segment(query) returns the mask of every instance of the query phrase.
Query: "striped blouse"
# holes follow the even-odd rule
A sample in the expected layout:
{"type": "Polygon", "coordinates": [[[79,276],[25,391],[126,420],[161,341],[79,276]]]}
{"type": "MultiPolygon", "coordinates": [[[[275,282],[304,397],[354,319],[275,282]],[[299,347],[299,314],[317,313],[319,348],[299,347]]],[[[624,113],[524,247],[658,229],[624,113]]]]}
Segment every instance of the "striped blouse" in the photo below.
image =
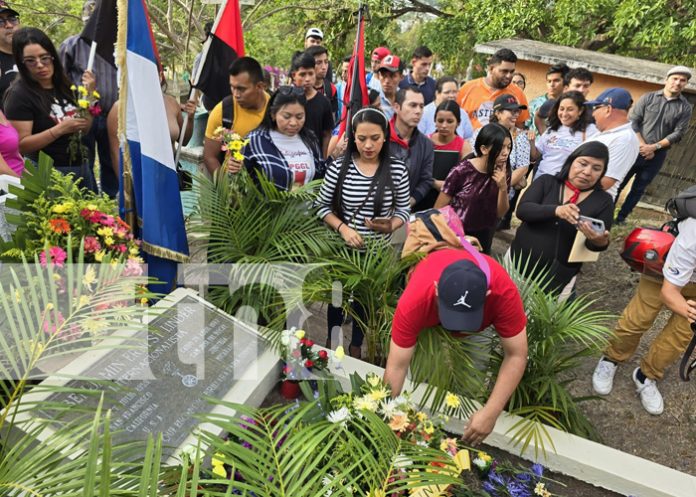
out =
{"type": "MultiPolygon", "coordinates": [[[[365,175],[356,167],[355,160],[351,163],[343,184],[341,201],[344,217],[343,221],[362,236],[378,236],[390,239],[391,235],[370,230],[365,223],[365,218],[384,217],[398,217],[407,223],[410,213],[409,203],[410,197],[408,170],[402,161],[391,158],[391,168],[394,185],[394,192],[386,188],[384,194],[382,211],[375,216],[374,210],[375,186],[369,198],[365,198],[375,177],[365,175]],[[395,194],[394,208],[391,208],[393,193],[395,194]]],[[[336,189],[342,160],[338,159],[331,164],[328,169],[317,199],[318,211],[318,216],[322,219],[332,212],[331,205],[333,196],[336,189]]]]}

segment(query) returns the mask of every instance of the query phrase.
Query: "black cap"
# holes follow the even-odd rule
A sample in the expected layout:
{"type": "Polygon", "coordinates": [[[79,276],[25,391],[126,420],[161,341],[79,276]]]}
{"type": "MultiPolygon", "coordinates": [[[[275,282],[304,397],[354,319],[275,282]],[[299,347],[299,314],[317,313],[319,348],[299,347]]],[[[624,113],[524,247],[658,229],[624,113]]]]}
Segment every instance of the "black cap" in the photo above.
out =
{"type": "Polygon", "coordinates": [[[19,17],[20,14],[15,10],[11,8],[7,2],[3,0],[0,0],[0,14],[3,13],[9,13],[15,16],[19,17]]]}
{"type": "Polygon", "coordinates": [[[493,111],[504,110],[523,110],[527,109],[527,105],[520,105],[516,98],[512,95],[508,94],[503,94],[495,99],[493,106],[493,111]]]}
{"type": "Polygon", "coordinates": [[[443,270],[437,286],[438,292],[438,312],[441,326],[450,331],[479,331],[483,321],[483,313],[487,290],[487,279],[484,273],[476,264],[469,260],[459,260],[449,265],[443,270]]]}

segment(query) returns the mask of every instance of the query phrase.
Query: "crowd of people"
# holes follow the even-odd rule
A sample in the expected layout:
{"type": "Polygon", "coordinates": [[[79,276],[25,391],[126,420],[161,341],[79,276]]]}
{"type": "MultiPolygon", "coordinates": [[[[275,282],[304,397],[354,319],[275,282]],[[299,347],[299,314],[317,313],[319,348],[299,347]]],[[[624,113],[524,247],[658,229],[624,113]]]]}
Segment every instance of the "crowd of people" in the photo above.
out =
{"type": "MultiPolygon", "coordinates": [[[[668,149],[683,137],[691,117],[691,107],[682,93],[692,74],[689,68],[679,65],[666,72],[664,88],[644,95],[636,103],[625,88],[612,87],[589,99],[594,79],[590,70],[558,64],[548,67],[545,93],[527,101],[525,75],[516,71],[517,56],[511,49],[500,49],[488,59],[485,76],[462,83],[452,76],[430,77],[434,54],[427,46],[417,47],[410,55],[408,71],[397,50],[379,46],[370,52],[371,70],[365,75],[370,103],[343,123],[350,56],[332,60],[341,66],[336,82],[321,28],[308,29],[303,48],[291,58],[289,84],[271,91],[260,62],[249,56],[236,59],[229,68],[230,95],[219,102],[210,102],[202,159],[209,174],[237,174],[244,168],[254,178],[263,175],[284,191],[323,179],[316,203],[318,217],[354,250],[365,250],[374,238],[400,244],[412,213],[451,206],[469,235],[477,239],[484,255],[453,249],[431,253],[416,266],[397,308],[386,377],[396,392],[400,391],[419,332],[438,323],[451,331],[475,333],[492,324],[500,337],[506,358],[489,402],[470,421],[467,438],[475,444],[486,436],[524,372],[526,353],[526,320],[519,293],[502,266],[490,257],[495,231],[509,228],[514,212],[521,222],[507,256],[529,261],[526,271],[547,270],[552,280],[548,289],[563,298],[574,298],[574,288],[582,263],[576,251],[601,252],[609,247],[611,223],[623,223],[663,164],[668,149]],[[241,162],[225,158],[216,130],[222,126],[248,139],[241,162]],[[633,177],[630,192],[615,217],[618,196],[633,177]]],[[[40,151],[50,155],[57,170],[81,178],[84,186],[113,195],[118,191],[117,89],[115,72],[109,66],[86,70],[87,46],[78,36],[65,40],[58,51],[43,31],[20,25],[19,13],[0,0],[0,173],[21,176],[24,157],[36,161],[40,151]],[[75,85],[100,93],[101,115],[79,112],[75,85]],[[86,159],[69,153],[76,134],[90,153],[86,159]],[[100,185],[96,184],[93,168],[96,155],[101,168],[100,185]]],[[[662,399],[655,384],[690,336],[688,323],[696,319],[692,274],[696,263],[694,220],[687,220],[689,228],[681,231],[676,249],[667,259],[664,284],[642,280],[638,292],[617,326],[617,335],[595,370],[593,381],[595,392],[608,395],[618,364],[628,359],[664,302],[675,313],[667,331],[633,375],[644,407],[652,414],[662,413],[662,399]]],[[[164,94],[173,150],[186,113],[193,117],[198,102],[182,104],[164,94]]],[[[355,323],[349,353],[359,357],[363,333],[355,323]]],[[[329,327],[343,324],[341,309],[329,308],[329,327]]],[[[86,1],[84,16],[88,18],[94,1],[86,1]]]]}

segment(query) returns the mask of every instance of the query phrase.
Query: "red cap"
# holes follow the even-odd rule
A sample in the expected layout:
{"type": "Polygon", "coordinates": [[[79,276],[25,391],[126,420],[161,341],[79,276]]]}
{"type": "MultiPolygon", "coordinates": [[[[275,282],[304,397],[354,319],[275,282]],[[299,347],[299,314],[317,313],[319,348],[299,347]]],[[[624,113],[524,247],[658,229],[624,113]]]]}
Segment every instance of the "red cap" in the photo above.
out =
{"type": "Polygon", "coordinates": [[[372,53],[371,60],[376,61],[381,61],[383,58],[391,53],[389,49],[385,47],[378,47],[374,49],[372,53]]]}
{"type": "Polygon", "coordinates": [[[393,72],[402,71],[403,69],[401,62],[398,56],[390,54],[386,56],[382,60],[380,64],[379,69],[380,70],[384,69],[393,72]]]}

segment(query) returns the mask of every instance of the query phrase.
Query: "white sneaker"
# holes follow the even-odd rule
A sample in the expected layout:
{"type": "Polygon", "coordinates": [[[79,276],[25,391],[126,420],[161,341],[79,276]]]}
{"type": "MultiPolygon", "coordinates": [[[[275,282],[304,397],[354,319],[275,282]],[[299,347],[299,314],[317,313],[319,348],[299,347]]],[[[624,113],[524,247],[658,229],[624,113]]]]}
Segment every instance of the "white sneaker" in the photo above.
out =
{"type": "Polygon", "coordinates": [[[619,366],[607,360],[602,355],[594,371],[592,378],[592,383],[593,389],[597,394],[604,395],[608,395],[613,390],[613,381],[618,367],[619,366]]]}
{"type": "Polygon", "coordinates": [[[657,387],[655,380],[648,378],[642,384],[637,377],[638,368],[636,368],[633,373],[632,377],[635,384],[643,406],[647,412],[653,415],[658,415],[662,414],[664,407],[663,399],[657,387]]]}

